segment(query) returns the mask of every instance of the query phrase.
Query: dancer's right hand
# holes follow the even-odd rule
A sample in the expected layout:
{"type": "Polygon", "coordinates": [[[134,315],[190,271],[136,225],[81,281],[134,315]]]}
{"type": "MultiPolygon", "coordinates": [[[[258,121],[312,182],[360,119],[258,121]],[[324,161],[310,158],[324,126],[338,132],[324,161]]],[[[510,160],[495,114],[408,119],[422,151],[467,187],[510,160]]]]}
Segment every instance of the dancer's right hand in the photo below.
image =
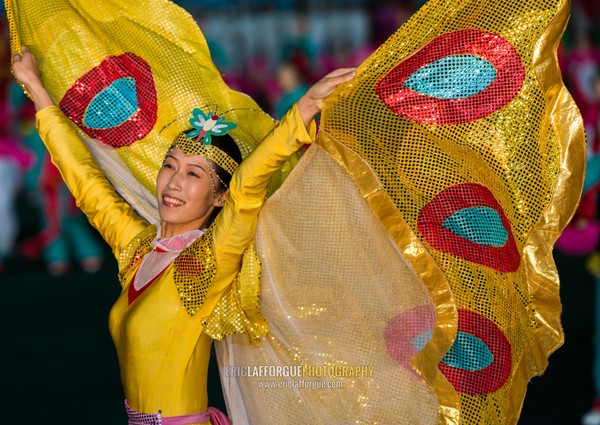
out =
{"type": "Polygon", "coordinates": [[[34,102],[37,111],[47,106],[55,104],[43,85],[40,75],[38,63],[33,55],[26,46],[22,46],[21,53],[15,52],[13,55],[13,71],[15,79],[21,86],[25,92],[34,102]]]}

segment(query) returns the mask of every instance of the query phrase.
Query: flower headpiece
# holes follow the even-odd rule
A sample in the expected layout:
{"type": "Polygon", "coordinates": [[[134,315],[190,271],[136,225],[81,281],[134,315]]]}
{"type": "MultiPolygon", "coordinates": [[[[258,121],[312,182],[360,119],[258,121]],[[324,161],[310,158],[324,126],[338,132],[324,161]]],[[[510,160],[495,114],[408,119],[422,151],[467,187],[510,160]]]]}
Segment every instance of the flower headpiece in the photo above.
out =
{"type": "Polygon", "coordinates": [[[194,129],[186,133],[180,133],[170,149],[180,148],[186,156],[195,155],[200,155],[211,160],[232,175],[239,164],[225,152],[212,144],[212,135],[221,136],[227,135],[228,131],[237,127],[235,123],[227,121],[224,118],[210,112],[208,114],[196,107],[192,112],[192,117],[188,121],[194,129]]]}
{"type": "Polygon", "coordinates": [[[212,134],[221,136],[227,134],[228,131],[237,127],[236,123],[225,121],[224,118],[210,112],[206,114],[198,108],[195,108],[192,112],[192,118],[190,118],[189,123],[196,129],[188,133],[188,138],[194,138],[198,141],[202,140],[204,145],[210,145],[212,141],[212,134]]]}

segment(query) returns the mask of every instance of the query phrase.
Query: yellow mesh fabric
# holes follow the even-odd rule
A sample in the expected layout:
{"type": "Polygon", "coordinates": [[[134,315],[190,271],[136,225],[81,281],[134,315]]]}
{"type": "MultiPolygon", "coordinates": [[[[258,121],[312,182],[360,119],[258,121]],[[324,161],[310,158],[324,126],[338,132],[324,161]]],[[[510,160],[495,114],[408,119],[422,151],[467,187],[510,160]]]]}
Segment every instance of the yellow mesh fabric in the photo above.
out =
{"type": "Polygon", "coordinates": [[[422,280],[444,280],[443,276],[403,222],[396,224],[405,237],[402,251],[413,253],[408,260],[379,223],[348,173],[318,146],[311,146],[281,188],[266,203],[259,217],[255,243],[262,263],[261,308],[269,322],[270,334],[252,346],[243,335],[236,335],[216,344],[219,354],[224,389],[233,423],[276,424],[437,424],[439,409],[456,418],[458,399],[450,405],[440,406],[429,384],[408,364],[417,351],[410,341],[422,333],[434,332],[438,347],[429,346],[424,352],[429,356],[430,374],[438,383],[438,389],[446,387],[446,403],[455,393],[441,375],[431,370],[451,344],[449,337],[444,344],[444,331],[435,325],[435,309],[428,291],[422,280]],[[277,367],[300,368],[300,374],[277,375],[277,367]]]}
{"type": "MultiPolygon", "coordinates": [[[[149,0],[142,3],[121,0],[104,2],[67,0],[21,1],[5,0],[10,27],[12,52],[19,51],[22,45],[28,46],[38,60],[43,81],[53,98],[67,116],[75,122],[84,135],[115,148],[134,175],[150,192],[155,193],[155,180],[161,162],[168,148],[179,133],[188,128],[192,109],[198,107],[212,111],[239,125],[229,133],[239,144],[244,158],[274,125],[274,121],[250,97],[229,88],[212,62],[206,42],[194,20],[185,10],[167,0],[149,0]]],[[[285,174],[278,174],[273,180],[271,191],[280,184],[285,174]]],[[[286,166],[282,173],[290,172],[291,166],[286,166]]]]}
{"type": "MultiPolygon", "coordinates": [[[[404,220],[444,273],[447,281],[425,280],[437,308],[444,307],[437,296],[451,292],[458,319],[456,342],[438,365],[460,396],[460,423],[517,423],[528,379],[545,371],[549,354],[562,344],[558,279],[552,256],[552,245],[572,215],[582,188],[585,149],[581,118],[563,84],[556,60],[556,49],[567,22],[569,7],[568,1],[483,1],[451,2],[431,0],[359,68],[357,78],[328,99],[323,111],[322,132],[318,142],[351,173],[379,220],[398,244],[404,239],[396,230],[396,221],[404,220]],[[371,196],[371,169],[384,187],[386,196],[371,196]],[[360,157],[368,161],[368,167],[359,162],[360,157]]],[[[440,405],[450,404],[434,383],[440,405]]]]}

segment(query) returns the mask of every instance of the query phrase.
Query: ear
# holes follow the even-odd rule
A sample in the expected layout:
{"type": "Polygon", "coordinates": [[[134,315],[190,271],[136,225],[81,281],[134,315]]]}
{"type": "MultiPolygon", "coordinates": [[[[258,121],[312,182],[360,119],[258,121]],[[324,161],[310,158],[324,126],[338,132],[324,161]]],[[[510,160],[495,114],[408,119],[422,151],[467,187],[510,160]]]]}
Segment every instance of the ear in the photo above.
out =
{"type": "Polygon", "coordinates": [[[226,190],[218,193],[218,196],[214,198],[213,206],[217,207],[223,207],[224,204],[227,198],[229,191],[229,189],[226,190]]]}

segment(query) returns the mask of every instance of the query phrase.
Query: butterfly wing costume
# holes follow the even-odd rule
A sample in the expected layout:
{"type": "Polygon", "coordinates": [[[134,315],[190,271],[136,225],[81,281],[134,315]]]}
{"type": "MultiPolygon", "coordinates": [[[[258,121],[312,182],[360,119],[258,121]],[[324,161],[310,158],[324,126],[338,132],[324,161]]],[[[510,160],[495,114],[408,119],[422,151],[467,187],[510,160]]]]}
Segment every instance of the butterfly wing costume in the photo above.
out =
{"type": "MultiPolygon", "coordinates": [[[[558,282],[551,246],[573,213],[582,183],[584,146],[580,115],[561,81],[555,52],[568,18],[568,2],[539,2],[507,6],[504,2],[464,2],[430,1],[360,67],[356,79],[336,92],[324,107],[318,143],[290,177],[290,181],[265,205],[255,240],[265,256],[262,306],[271,324],[271,340],[257,364],[275,356],[283,364],[374,365],[375,377],[345,377],[343,371],[316,377],[311,367],[305,368],[304,379],[341,382],[341,388],[315,394],[311,387],[271,390],[267,414],[256,413],[259,423],[292,405],[320,415],[314,404],[338,410],[327,420],[311,418],[310,422],[365,423],[436,423],[429,393],[403,371],[410,365],[419,372],[435,396],[440,423],[516,423],[529,378],[544,372],[549,354],[562,344],[558,282]],[[450,391],[430,365],[450,338],[454,341],[437,366],[454,390],[450,391]],[[375,235],[386,234],[400,254],[392,255],[375,235]],[[398,284],[404,291],[418,291],[420,279],[430,298],[394,291],[398,284]],[[377,219],[373,225],[356,210],[368,207],[377,219]],[[322,231],[335,233],[336,247],[323,243],[322,231]],[[355,182],[352,199],[343,187],[344,177],[355,182]],[[329,272],[303,270],[319,263],[329,272]],[[387,259],[382,267],[374,264],[379,253],[387,259]],[[303,263],[293,269],[290,252],[303,263]],[[293,239],[302,227],[312,234],[293,239]],[[296,212],[293,216],[282,214],[281,207],[296,212]],[[309,247],[302,244],[314,234],[309,247]],[[444,278],[434,275],[438,267],[444,278]],[[269,295],[285,292],[287,297],[269,295]]],[[[238,364],[255,363],[256,350],[239,354],[244,343],[236,337],[228,362],[238,364]]],[[[248,378],[236,378],[244,396],[252,393],[248,378]]],[[[259,405],[259,394],[243,407],[259,405]]],[[[279,387],[297,385],[297,377],[279,387]]]]}
{"type": "MultiPolygon", "coordinates": [[[[261,266],[260,306],[269,323],[270,334],[252,343],[225,322],[213,320],[207,328],[217,340],[222,381],[233,423],[359,423],[364,424],[517,423],[529,379],[544,372],[550,354],[562,344],[558,275],[552,256],[552,247],[574,212],[583,186],[585,147],[581,116],[562,81],[555,52],[568,20],[570,3],[565,0],[504,1],[496,0],[430,0],[358,68],[355,80],[338,88],[324,103],[317,140],[262,209],[254,241],[261,266]]],[[[198,105],[215,105],[239,126],[236,140],[250,140],[248,151],[274,124],[251,99],[227,87],[210,59],[205,41],[190,15],[164,0],[144,1],[144,8],[121,1],[7,1],[13,51],[26,44],[39,59],[44,82],[67,116],[78,126],[105,172],[124,197],[146,217],[155,216],[152,191],[159,163],[173,138],[182,128],[179,119],[198,105]]],[[[239,280],[234,298],[243,305],[244,279],[239,280]]]]}

